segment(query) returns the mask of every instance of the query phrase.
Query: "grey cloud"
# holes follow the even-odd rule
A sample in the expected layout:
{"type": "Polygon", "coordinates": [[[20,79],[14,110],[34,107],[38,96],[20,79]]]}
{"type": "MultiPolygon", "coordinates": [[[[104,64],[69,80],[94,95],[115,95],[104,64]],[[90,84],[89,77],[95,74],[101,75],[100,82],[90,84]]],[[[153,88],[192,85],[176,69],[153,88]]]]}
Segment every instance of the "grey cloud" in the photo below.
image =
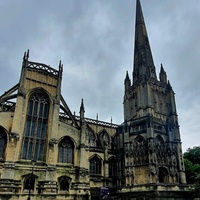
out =
{"type": "MultiPolygon", "coordinates": [[[[123,83],[126,70],[128,70],[131,78],[133,59],[133,45],[135,17],[135,1],[107,0],[96,1],[92,0],[79,0],[39,1],[39,0],[28,2],[24,0],[14,1],[1,0],[0,5],[0,24],[1,28],[0,37],[0,86],[0,94],[18,82],[20,74],[23,52],[30,48],[30,60],[41,62],[56,68],[60,59],[64,65],[62,88],[62,93],[73,113],[75,110],[78,115],[81,99],[84,98],[87,117],[95,118],[98,112],[100,120],[109,120],[112,115],[114,124],[123,122],[123,83]]],[[[184,149],[197,145],[191,138],[191,131],[197,142],[200,138],[198,132],[199,127],[198,122],[200,109],[197,105],[200,103],[199,68],[198,64],[199,60],[199,52],[200,42],[199,38],[200,28],[199,24],[200,12],[200,1],[196,0],[191,3],[186,0],[175,1],[169,0],[162,1],[158,0],[141,0],[149,38],[157,71],[158,73],[162,62],[167,73],[168,77],[175,92],[184,149]],[[196,121],[192,121],[193,115],[196,121]]]]}

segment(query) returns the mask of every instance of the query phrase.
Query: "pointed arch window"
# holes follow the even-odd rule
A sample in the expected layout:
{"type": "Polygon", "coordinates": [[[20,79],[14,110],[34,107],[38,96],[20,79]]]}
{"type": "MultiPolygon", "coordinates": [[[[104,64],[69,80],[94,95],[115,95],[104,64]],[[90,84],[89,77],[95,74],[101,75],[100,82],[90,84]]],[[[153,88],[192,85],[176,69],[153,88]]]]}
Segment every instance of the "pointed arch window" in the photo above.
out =
{"type": "Polygon", "coordinates": [[[59,151],[58,162],[65,163],[69,163],[73,164],[74,162],[74,144],[70,138],[66,137],[62,139],[59,144],[59,151]]]}
{"type": "Polygon", "coordinates": [[[59,186],[60,191],[69,191],[70,181],[71,183],[71,178],[66,176],[62,176],[58,178],[59,186]]]}
{"type": "Polygon", "coordinates": [[[157,135],[156,138],[156,145],[159,146],[163,146],[164,145],[164,141],[162,137],[159,135],[157,135]]]}
{"type": "Polygon", "coordinates": [[[4,130],[0,127],[0,158],[2,159],[6,158],[3,156],[5,156],[5,152],[7,141],[7,136],[4,130]]]}
{"type": "Polygon", "coordinates": [[[157,162],[159,163],[163,163],[161,164],[168,162],[167,160],[168,160],[167,156],[166,155],[166,147],[163,137],[159,135],[157,135],[155,141],[156,150],[157,158],[157,162]]]}
{"type": "Polygon", "coordinates": [[[90,174],[101,175],[101,159],[96,156],[94,156],[94,157],[90,159],[90,174]]]}
{"type": "Polygon", "coordinates": [[[117,148],[117,139],[116,135],[112,138],[111,149],[114,150],[117,148]]]}
{"type": "Polygon", "coordinates": [[[110,147],[110,138],[108,133],[104,130],[99,134],[100,143],[101,141],[101,146],[104,147],[106,145],[109,149],[110,147]]]}
{"type": "Polygon", "coordinates": [[[135,142],[134,140],[135,145],[141,145],[145,144],[145,140],[144,137],[143,137],[140,135],[136,137],[135,142]]]}
{"type": "Polygon", "coordinates": [[[34,191],[35,183],[35,176],[33,174],[29,174],[25,177],[24,182],[24,190],[33,191],[34,191]]]}
{"type": "Polygon", "coordinates": [[[109,158],[109,177],[113,177],[117,175],[117,161],[113,156],[110,160],[109,158]]]}
{"type": "Polygon", "coordinates": [[[159,183],[167,183],[168,181],[168,172],[165,168],[161,167],[160,166],[158,175],[159,183]]]}
{"type": "Polygon", "coordinates": [[[22,159],[41,161],[44,159],[45,142],[47,131],[47,127],[49,108],[49,102],[48,97],[44,93],[38,92],[39,93],[34,93],[30,98],[28,104],[28,108],[24,133],[23,144],[22,155],[22,159]]]}
{"type": "Polygon", "coordinates": [[[91,147],[95,147],[95,142],[96,138],[95,135],[92,130],[89,129],[89,133],[88,131],[89,137],[89,146],[91,147]]]}
{"type": "Polygon", "coordinates": [[[133,145],[133,149],[131,153],[133,153],[134,159],[134,164],[138,164],[138,165],[142,164],[146,164],[148,162],[148,158],[146,152],[146,142],[144,137],[140,135],[138,135],[134,140],[133,145]]]}

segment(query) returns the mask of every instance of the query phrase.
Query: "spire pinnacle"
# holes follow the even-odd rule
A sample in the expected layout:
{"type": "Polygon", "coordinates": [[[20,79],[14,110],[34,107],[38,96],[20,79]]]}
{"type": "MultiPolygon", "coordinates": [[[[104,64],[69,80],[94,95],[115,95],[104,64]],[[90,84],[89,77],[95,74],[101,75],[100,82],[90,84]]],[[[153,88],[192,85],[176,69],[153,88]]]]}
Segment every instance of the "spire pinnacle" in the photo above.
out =
{"type": "Polygon", "coordinates": [[[23,60],[27,59],[26,58],[26,52],[24,52],[23,60]]]}
{"type": "Polygon", "coordinates": [[[135,33],[135,41],[134,56],[134,60],[133,79],[133,83],[139,82],[142,81],[147,81],[150,79],[155,79],[157,80],[155,68],[152,55],[150,46],[147,32],[144,19],[141,5],[140,0],[137,0],[136,11],[135,33]]]}
{"type": "Polygon", "coordinates": [[[62,73],[63,69],[63,65],[60,59],[59,64],[59,71],[61,71],[62,73]]]}
{"type": "Polygon", "coordinates": [[[126,71],[126,76],[124,82],[125,86],[125,90],[128,90],[129,89],[131,85],[131,81],[129,77],[128,71],[126,71]]]}
{"type": "Polygon", "coordinates": [[[161,66],[160,73],[161,73],[165,72],[163,66],[161,62],[161,66]]]}
{"type": "Polygon", "coordinates": [[[85,109],[84,108],[83,97],[81,101],[80,112],[80,118],[83,119],[84,117],[85,109]]]}
{"type": "Polygon", "coordinates": [[[27,51],[27,61],[29,57],[29,48],[27,51]]]}
{"type": "Polygon", "coordinates": [[[126,76],[125,80],[129,80],[129,75],[127,70],[126,72],[126,76]]]}
{"type": "Polygon", "coordinates": [[[29,56],[29,48],[26,53],[26,51],[25,50],[23,58],[24,62],[26,60],[28,60],[29,56]]]}
{"type": "Polygon", "coordinates": [[[159,75],[160,81],[167,84],[167,76],[162,64],[161,65],[160,71],[159,75]]]}
{"type": "Polygon", "coordinates": [[[80,112],[82,111],[85,112],[84,107],[83,97],[81,101],[80,112]]]}

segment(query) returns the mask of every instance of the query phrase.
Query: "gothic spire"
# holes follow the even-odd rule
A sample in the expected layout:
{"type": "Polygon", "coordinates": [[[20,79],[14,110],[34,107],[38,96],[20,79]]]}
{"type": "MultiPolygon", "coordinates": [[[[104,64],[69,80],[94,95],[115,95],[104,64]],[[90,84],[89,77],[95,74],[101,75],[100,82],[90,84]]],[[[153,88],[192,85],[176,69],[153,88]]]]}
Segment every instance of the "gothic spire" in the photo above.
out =
{"type": "Polygon", "coordinates": [[[167,84],[167,76],[162,64],[161,65],[160,71],[159,75],[160,81],[167,84]]]}
{"type": "Polygon", "coordinates": [[[84,110],[84,108],[83,97],[81,101],[80,112],[80,118],[83,119],[84,119],[85,108],[84,110]]]}
{"type": "Polygon", "coordinates": [[[137,0],[136,11],[135,33],[135,41],[134,56],[134,60],[133,79],[133,84],[137,82],[146,81],[150,79],[152,79],[157,80],[155,68],[151,51],[146,28],[142,10],[140,0],[137,0]]]}
{"type": "Polygon", "coordinates": [[[126,73],[126,77],[124,81],[125,89],[126,90],[128,90],[129,89],[131,85],[131,81],[129,77],[128,70],[126,73]]]}

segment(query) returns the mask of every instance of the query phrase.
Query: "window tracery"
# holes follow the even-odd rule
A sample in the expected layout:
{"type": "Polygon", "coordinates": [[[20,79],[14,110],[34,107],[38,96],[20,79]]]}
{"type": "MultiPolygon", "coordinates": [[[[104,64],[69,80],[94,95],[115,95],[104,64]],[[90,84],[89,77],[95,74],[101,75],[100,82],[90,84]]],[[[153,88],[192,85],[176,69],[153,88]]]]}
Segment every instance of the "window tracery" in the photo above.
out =
{"type": "Polygon", "coordinates": [[[47,95],[41,92],[37,92],[39,93],[34,93],[30,98],[28,104],[28,108],[24,133],[23,144],[22,155],[22,159],[41,161],[44,159],[44,154],[46,138],[47,130],[48,117],[49,109],[49,101],[47,95]]]}
{"type": "Polygon", "coordinates": [[[65,163],[69,163],[73,164],[74,162],[74,144],[70,138],[69,137],[65,137],[60,141],[59,145],[59,149],[58,162],[65,163]]]}
{"type": "Polygon", "coordinates": [[[109,177],[112,177],[117,175],[117,162],[115,158],[113,156],[110,160],[109,158],[109,177]]]}
{"type": "Polygon", "coordinates": [[[96,156],[94,156],[94,157],[90,159],[90,174],[102,175],[101,174],[101,159],[96,156]]]}
{"type": "Polygon", "coordinates": [[[96,144],[96,138],[94,133],[90,128],[88,132],[89,138],[88,136],[89,140],[89,146],[91,147],[95,147],[96,146],[95,142],[96,144]]]}
{"type": "Polygon", "coordinates": [[[159,135],[157,135],[155,141],[155,148],[156,146],[155,150],[156,148],[157,159],[158,163],[166,163],[166,148],[163,138],[159,135]]]}
{"type": "Polygon", "coordinates": [[[133,149],[131,149],[133,156],[133,161],[136,165],[140,164],[144,164],[148,162],[146,151],[147,151],[146,141],[144,137],[140,135],[138,135],[133,141],[133,149]]]}
{"type": "Polygon", "coordinates": [[[99,135],[100,143],[101,141],[101,146],[103,147],[108,146],[106,147],[110,148],[110,138],[108,134],[104,129],[99,135]]]}
{"type": "Polygon", "coordinates": [[[117,149],[117,139],[116,135],[113,137],[112,138],[111,149],[113,150],[117,149]]]}

